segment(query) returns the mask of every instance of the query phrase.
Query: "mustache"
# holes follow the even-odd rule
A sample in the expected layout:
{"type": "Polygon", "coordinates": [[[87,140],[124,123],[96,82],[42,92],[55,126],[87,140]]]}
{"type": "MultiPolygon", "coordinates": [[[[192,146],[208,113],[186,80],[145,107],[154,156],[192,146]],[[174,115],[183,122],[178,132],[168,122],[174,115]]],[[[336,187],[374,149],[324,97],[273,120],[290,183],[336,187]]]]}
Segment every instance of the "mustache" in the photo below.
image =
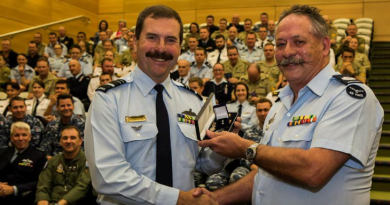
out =
{"type": "Polygon", "coordinates": [[[289,57],[289,58],[282,59],[277,65],[278,66],[286,66],[292,64],[297,65],[301,65],[306,63],[310,63],[309,61],[305,61],[305,60],[293,57],[289,57]]]}
{"type": "Polygon", "coordinates": [[[165,52],[159,53],[161,52],[154,52],[150,51],[145,54],[147,56],[145,57],[153,58],[157,58],[167,60],[173,60],[173,56],[169,53],[165,52]]]}

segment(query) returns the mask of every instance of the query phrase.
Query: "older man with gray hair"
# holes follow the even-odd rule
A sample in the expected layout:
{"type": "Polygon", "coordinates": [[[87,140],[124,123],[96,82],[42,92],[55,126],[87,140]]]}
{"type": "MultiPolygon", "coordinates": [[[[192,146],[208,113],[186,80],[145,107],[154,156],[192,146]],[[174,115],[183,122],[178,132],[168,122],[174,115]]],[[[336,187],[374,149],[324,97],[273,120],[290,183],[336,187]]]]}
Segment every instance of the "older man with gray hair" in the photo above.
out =
{"type": "Polygon", "coordinates": [[[205,193],[215,198],[220,204],[249,202],[252,197],[252,203],[257,205],[278,204],[300,205],[305,204],[345,204],[364,205],[370,203],[370,195],[371,181],[382,128],[383,116],[383,110],[371,89],[353,78],[349,77],[344,77],[335,72],[329,62],[330,39],[327,34],[327,27],[317,8],[305,5],[294,5],[280,16],[276,31],[276,58],[279,68],[289,83],[279,94],[279,98],[270,111],[265,121],[264,128],[264,137],[260,144],[246,140],[233,133],[224,132],[220,133],[207,132],[209,139],[198,143],[202,147],[209,147],[221,155],[233,158],[243,157],[255,163],[259,168],[231,186],[218,190],[212,194],[203,189],[195,191],[194,195],[205,193]]]}

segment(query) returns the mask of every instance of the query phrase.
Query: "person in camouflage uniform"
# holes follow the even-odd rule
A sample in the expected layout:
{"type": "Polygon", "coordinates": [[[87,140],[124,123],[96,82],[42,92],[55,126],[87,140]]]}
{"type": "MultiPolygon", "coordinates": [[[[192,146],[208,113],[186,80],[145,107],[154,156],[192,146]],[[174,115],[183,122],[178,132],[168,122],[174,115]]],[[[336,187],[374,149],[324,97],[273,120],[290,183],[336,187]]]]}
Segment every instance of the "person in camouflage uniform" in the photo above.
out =
{"type": "MultiPolygon", "coordinates": [[[[39,148],[40,143],[42,140],[42,133],[44,129],[44,127],[41,121],[37,118],[33,116],[26,114],[26,110],[27,110],[26,106],[25,101],[24,99],[18,96],[16,96],[10,100],[10,110],[13,114],[6,118],[5,125],[5,136],[10,136],[12,123],[18,121],[22,121],[30,125],[31,131],[31,138],[30,145],[36,148],[39,148]]],[[[1,143],[5,143],[5,145],[8,145],[8,139],[7,141],[1,140],[1,143]]],[[[4,144],[0,145],[0,146],[4,146],[4,144]]]]}
{"type": "Polygon", "coordinates": [[[245,83],[247,84],[249,89],[248,92],[250,96],[250,102],[254,103],[255,102],[262,98],[266,97],[267,94],[275,90],[275,85],[273,81],[272,81],[263,74],[261,76],[261,70],[258,64],[252,63],[247,70],[247,75],[240,77],[240,81],[245,83]]]}
{"type": "Polygon", "coordinates": [[[53,157],[48,163],[40,174],[37,189],[35,202],[39,205],[42,204],[56,203],[61,204],[91,204],[85,201],[88,193],[91,189],[91,178],[86,160],[85,154],[80,148],[83,140],[77,127],[70,125],[61,130],[60,144],[64,151],[64,152],[53,157]]]}
{"type": "Polygon", "coordinates": [[[41,149],[45,151],[48,156],[54,156],[59,153],[63,151],[63,149],[60,143],[60,134],[64,127],[68,125],[72,125],[76,127],[80,131],[80,135],[83,139],[85,133],[83,133],[85,125],[85,121],[73,113],[74,107],[72,95],[68,94],[60,94],[57,100],[57,104],[58,110],[60,114],[60,117],[48,123],[45,131],[43,140],[41,144],[41,149]]]}
{"type": "MultiPolygon", "coordinates": [[[[257,167],[250,167],[252,166],[256,166],[246,159],[242,158],[243,159],[231,159],[230,161],[221,172],[210,176],[205,183],[206,189],[211,190],[209,191],[214,191],[230,183],[237,181],[245,176],[253,170],[257,170],[257,167]]],[[[254,141],[259,143],[264,135],[263,128],[264,122],[270,109],[271,110],[272,102],[266,98],[262,98],[256,102],[256,112],[259,122],[258,124],[245,132],[243,138],[254,141]]]]}

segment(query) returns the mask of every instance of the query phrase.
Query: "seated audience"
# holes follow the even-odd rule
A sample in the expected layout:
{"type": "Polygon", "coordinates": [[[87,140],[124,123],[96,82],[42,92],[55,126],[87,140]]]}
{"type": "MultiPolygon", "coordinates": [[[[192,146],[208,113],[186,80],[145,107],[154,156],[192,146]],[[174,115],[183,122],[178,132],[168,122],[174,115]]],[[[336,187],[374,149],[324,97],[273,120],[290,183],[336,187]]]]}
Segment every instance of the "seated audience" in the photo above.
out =
{"type": "Polygon", "coordinates": [[[26,113],[27,109],[26,106],[25,99],[22,98],[18,96],[11,98],[9,108],[12,114],[12,115],[6,117],[5,128],[6,136],[9,136],[11,132],[11,125],[15,122],[24,122],[28,124],[30,126],[31,130],[31,138],[30,145],[34,147],[39,147],[40,143],[42,140],[42,136],[44,129],[44,127],[41,121],[37,118],[26,113]]]}
{"type": "Polygon", "coordinates": [[[31,85],[33,98],[25,100],[25,101],[27,108],[26,114],[36,117],[38,116],[43,117],[46,110],[50,103],[50,101],[45,94],[45,84],[41,81],[36,81],[31,85]]]}
{"type": "Polygon", "coordinates": [[[79,62],[76,60],[71,60],[69,63],[69,67],[72,77],[67,78],[67,82],[70,86],[70,94],[71,94],[76,97],[79,98],[84,105],[84,108],[87,112],[90,104],[90,101],[87,94],[88,84],[89,86],[90,79],[88,76],[84,76],[81,70],[81,66],[79,62]]]}
{"type": "Polygon", "coordinates": [[[22,122],[15,122],[10,129],[11,129],[9,137],[13,146],[0,150],[0,204],[7,205],[34,205],[35,194],[39,175],[47,161],[44,153],[38,150],[29,144],[31,137],[31,130],[29,124],[22,122]]]}
{"type": "Polygon", "coordinates": [[[241,122],[242,126],[241,131],[244,132],[249,129],[254,125],[255,125],[256,119],[255,107],[251,105],[248,101],[249,97],[249,90],[248,86],[244,83],[242,82],[238,82],[235,87],[233,91],[236,101],[231,103],[227,104],[228,112],[231,113],[237,113],[238,117],[241,117],[241,122]]]}
{"type": "MultiPolygon", "coordinates": [[[[116,80],[121,76],[121,72],[120,68],[114,68],[114,63],[112,59],[110,58],[104,58],[102,61],[102,68],[101,68],[103,73],[107,73],[110,74],[111,79],[116,80]]],[[[88,99],[89,98],[91,102],[95,93],[95,91],[100,85],[100,78],[101,72],[92,77],[87,88],[88,99]]]]}
{"type": "Polygon", "coordinates": [[[176,70],[178,76],[175,80],[174,78],[175,81],[183,84],[188,86],[189,82],[190,74],[190,62],[184,59],[180,60],[178,60],[177,64],[178,68],[177,72],[176,70]]]}
{"type": "Polygon", "coordinates": [[[233,84],[237,83],[241,77],[241,76],[246,75],[247,75],[247,69],[250,64],[250,63],[240,58],[239,53],[237,47],[233,46],[229,46],[227,49],[228,57],[229,60],[223,63],[224,69],[225,67],[225,73],[229,76],[227,77],[226,77],[228,81],[229,82],[233,84]]]}
{"type": "Polygon", "coordinates": [[[206,82],[211,79],[212,79],[212,67],[210,63],[206,60],[206,51],[204,48],[200,47],[197,47],[195,53],[195,62],[192,63],[190,73],[191,77],[197,77],[201,78],[204,82],[206,82]]]}
{"type": "Polygon", "coordinates": [[[34,69],[36,68],[36,65],[39,58],[41,57],[38,53],[38,48],[36,43],[34,42],[36,41],[31,41],[29,44],[28,48],[27,57],[27,65],[28,65],[34,69]]]}
{"type": "Polygon", "coordinates": [[[55,56],[56,54],[55,55],[54,45],[59,44],[61,45],[62,49],[62,54],[63,56],[67,56],[68,52],[68,49],[71,49],[69,48],[67,48],[65,44],[61,43],[58,42],[57,35],[55,32],[51,32],[50,34],[49,32],[49,44],[45,47],[44,54],[47,58],[55,56]]]}
{"type": "Polygon", "coordinates": [[[44,89],[45,88],[44,92],[48,95],[47,96],[54,94],[55,86],[55,82],[57,81],[57,77],[53,74],[50,72],[49,63],[46,57],[43,57],[39,59],[37,63],[37,71],[39,75],[35,76],[32,80],[29,86],[28,93],[29,91],[29,97],[30,99],[33,95],[33,84],[38,81],[40,81],[44,83],[45,85],[44,89]]]}
{"type": "Polygon", "coordinates": [[[44,170],[40,173],[37,189],[35,202],[39,205],[58,204],[89,204],[85,201],[92,187],[90,173],[89,171],[85,155],[81,147],[83,139],[78,128],[69,124],[62,129],[58,140],[63,152],[51,158],[44,170]],[[65,173],[68,177],[63,177],[65,173]]]}
{"type": "Polygon", "coordinates": [[[11,113],[9,110],[9,103],[12,98],[19,95],[21,91],[20,88],[19,84],[11,82],[7,82],[9,83],[6,83],[6,89],[7,99],[1,100],[0,101],[0,114],[3,114],[1,115],[6,116],[11,115],[11,113]]]}
{"type": "Polygon", "coordinates": [[[17,66],[17,58],[18,54],[14,51],[12,50],[11,45],[11,41],[8,39],[2,39],[2,49],[0,52],[0,56],[1,54],[6,62],[7,67],[12,68],[16,66],[17,66]]]}
{"type": "MultiPolygon", "coordinates": [[[[61,115],[57,112],[57,99],[60,94],[69,94],[70,92],[70,86],[67,82],[66,80],[58,80],[55,85],[55,94],[50,96],[50,103],[47,109],[44,114],[44,117],[45,115],[47,121],[51,121],[55,119],[61,115]]],[[[74,106],[74,111],[73,111],[77,116],[82,118],[84,119],[86,118],[85,113],[85,111],[83,103],[78,98],[73,96],[74,106]]]]}
{"type": "Polygon", "coordinates": [[[72,125],[76,127],[80,130],[80,136],[82,137],[84,136],[83,131],[84,133],[85,121],[73,113],[74,108],[74,104],[72,95],[68,94],[61,94],[58,96],[57,103],[58,111],[60,115],[57,119],[51,121],[47,124],[43,139],[41,143],[41,149],[45,151],[48,156],[54,156],[58,154],[63,151],[63,150],[60,144],[60,134],[62,129],[68,125],[72,125]]]}
{"type": "Polygon", "coordinates": [[[254,63],[249,66],[248,71],[247,69],[248,74],[240,78],[240,81],[245,83],[249,88],[250,102],[255,102],[262,98],[266,97],[267,94],[272,91],[276,90],[275,87],[274,83],[264,75],[261,76],[261,70],[257,63],[256,65],[254,63]]]}
{"type": "Polygon", "coordinates": [[[345,48],[342,54],[342,57],[343,61],[335,65],[334,69],[341,74],[347,76],[353,77],[360,81],[364,84],[366,83],[366,72],[365,67],[361,66],[360,66],[354,62],[355,52],[354,50],[349,48],[345,48]]]}
{"type": "Polygon", "coordinates": [[[63,49],[61,44],[55,44],[54,47],[54,55],[48,58],[49,64],[50,69],[52,73],[56,76],[60,70],[64,65],[66,61],[67,60],[63,54],[63,49]]]}
{"type": "Polygon", "coordinates": [[[7,83],[10,82],[10,74],[11,70],[7,66],[3,56],[1,54],[0,57],[0,92],[5,92],[5,88],[7,83]]]}
{"type": "Polygon", "coordinates": [[[213,68],[213,70],[214,78],[209,81],[205,83],[204,89],[202,93],[202,95],[207,97],[212,93],[214,93],[218,104],[226,104],[227,102],[231,100],[231,96],[233,89],[233,84],[229,83],[225,78],[224,75],[225,73],[223,64],[220,63],[216,63],[213,68]]]}
{"type": "Polygon", "coordinates": [[[20,86],[22,91],[28,90],[27,89],[29,84],[35,75],[35,73],[34,69],[27,65],[27,56],[24,54],[19,54],[17,57],[17,59],[18,65],[15,67],[11,69],[10,77],[12,82],[18,83],[20,86]]]}
{"type": "Polygon", "coordinates": [[[348,43],[353,37],[358,39],[358,46],[357,51],[360,53],[364,53],[365,51],[365,45],[366,43],[364,39],[360,37],[357,36],[357,33],[358,29],[356,25],[356,24],[351,23],[348,27],[346,33],[347,34],[346,37],[341,38],[339,42],[339,46],[336,51],[336,56],[338,56],[342,53],[344,46],[344,45],[348,45],[348,43]]]}
{"type": "Polygon", "coordinates": [[[72,77],[72,74],[70,70],[70,63],[73,59],[74,60],[78,61],[79,64],[83,75],[88,76],[92,74],[92,65],[87,62],[89,61],[83,60],[81,59],[82,51],[79,45],[74,45],[71,50],[71,58],[67,60],[64,64],[64,65],[60,70],[57,75],[60,78],[66,79],[72,77]]]}

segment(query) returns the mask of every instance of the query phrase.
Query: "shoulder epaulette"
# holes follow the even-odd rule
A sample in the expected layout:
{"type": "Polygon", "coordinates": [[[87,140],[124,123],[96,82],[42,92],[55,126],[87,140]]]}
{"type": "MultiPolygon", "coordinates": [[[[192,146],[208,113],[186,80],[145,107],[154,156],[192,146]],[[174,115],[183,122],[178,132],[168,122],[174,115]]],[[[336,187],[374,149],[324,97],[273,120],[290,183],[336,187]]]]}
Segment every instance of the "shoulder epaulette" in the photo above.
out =
{"type": "Polygon", "coordinates": [[[191,66],[195,65],[196,63],[194,60],[191,64],[191,66]]]}
{"type": "Polygon", "coordinates": [[[194,94],[198,97],[198,99],[202,101],[203,99],[203,97],[195,91],[188,86],[183,84],[179,82],[173,81],[173,83],[180,87],[181,87],[189,91],[194,94]]]}
{"type": "Polygon", "coordinates": [[[340,75],[338,74],[339,75],[334,75],[332,76],[340,82],[346,85],[354,83],[361,83],[360,81],[352,77],[340,75]]]}
{"type": "Polygon", "coordinates": [[[207,67],[212,68],[212,65],[207,61],[206,60],[205,64],[207,67]]]}
{"type": "Polygon", "coordinates": [[[117,87],[126,83],[127,82],[123,79],[117,79],[119,80],[111,81],[111,82],[99,87],[99,88],[96,89],[96,91],[104,92],[105,93],[109,90],[113,88],[117,87]]]}
{"type": "Polygon", "coordinates": [[[272,94],[272,96],[278,96],[279,95],[279,91],[273,91],[272,94]]]}

